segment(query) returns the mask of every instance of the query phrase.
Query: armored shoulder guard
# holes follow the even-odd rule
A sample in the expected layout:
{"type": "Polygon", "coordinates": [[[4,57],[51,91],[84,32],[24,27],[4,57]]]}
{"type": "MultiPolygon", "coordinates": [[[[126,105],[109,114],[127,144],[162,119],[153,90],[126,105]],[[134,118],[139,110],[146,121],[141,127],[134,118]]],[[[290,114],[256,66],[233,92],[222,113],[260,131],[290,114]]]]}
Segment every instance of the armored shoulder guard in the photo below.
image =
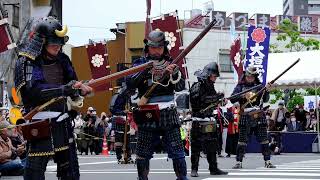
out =
{"type": "Polygon", "coordinates": [[[33,66],[31,62],[28,58],[24,56],[20,56],[16,62],[15,69],[15,76],[14,78],[15,86],[18,92],[25,84],[31,83],[32,76],[33,66]]]}
{"type": "Polygon", "coordinates": [[[200,82],[195,82],[192,86],[189,91],[190,91],[190,97],[191,101],[199,97],[200,92],[201,84],[200,82]]]}

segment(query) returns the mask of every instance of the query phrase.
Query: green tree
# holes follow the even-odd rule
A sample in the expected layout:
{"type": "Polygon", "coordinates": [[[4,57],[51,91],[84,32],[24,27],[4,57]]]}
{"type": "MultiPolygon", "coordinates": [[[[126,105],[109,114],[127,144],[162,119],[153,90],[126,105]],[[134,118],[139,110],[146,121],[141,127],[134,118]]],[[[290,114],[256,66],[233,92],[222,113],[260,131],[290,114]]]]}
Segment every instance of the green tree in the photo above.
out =
{"type": "Polygon", "coordinates": [[[304,49],[309,50],[319,50],[320,48],[320,41],[313,38],[305,38],[301,37],[301,34],[298,30],[298,25],[292,22],[288,19],[284,19],[282,23],[278,26],[277,25],[277,30],[281,32],[278,34],[277,39],[279,41],[289,41],[288,44],[284,45],[286,46],[284,47],[290,50],[290,52],[296,51],[300,51],[304,49]]]}
{"type": "Polygon", "coordinates": [[[275,95],[275,98],[270,100],[270,103],[273,104],[274,104],[279,100],[284,98],[284,94],[283,90],[276,88],[274,89],[273,89],[270,91],[270,95],[271,94],[275,95]]]}
{"type": "Polygon", "coordinates": [[[291,111],[295,108],[296,105],[304,104],[304,99],[303,95],[299,94],[296,95],[289,99],[287,106],[287,108],[290,112],[291,111]]]}
{"type": "Polygon", "coordinates": [[[307,88],[306,91],[307,91],[307,95],[316,95],[316,91],[318,96],[319,94],[320,96],[320,88],[314,89],[316,88],[307,88]]]}

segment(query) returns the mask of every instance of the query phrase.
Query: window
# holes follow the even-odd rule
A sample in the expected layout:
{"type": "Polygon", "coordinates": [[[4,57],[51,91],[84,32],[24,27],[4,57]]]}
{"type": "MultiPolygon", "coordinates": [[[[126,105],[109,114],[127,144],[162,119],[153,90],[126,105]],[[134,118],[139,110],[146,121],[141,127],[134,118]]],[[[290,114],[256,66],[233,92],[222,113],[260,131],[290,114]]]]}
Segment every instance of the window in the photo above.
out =
{"type": "Polygon", "coordinates": [[[20,13],[19,11],[20,9],[18,5],[13,5],[13,14],[12,18],[13,16],[12,21],[12,26],[19,28],[19,21],[20,17],[19,19],[20,13]]]}
{"type": "Polygon", "coordinates": [[[219,56],[219,61],[220,71],[223,72],[231,72],[235,71],[233,69],[233,65],[230,59],[230,52],[226,51],[221,51],[220,49],[219,56]]]}

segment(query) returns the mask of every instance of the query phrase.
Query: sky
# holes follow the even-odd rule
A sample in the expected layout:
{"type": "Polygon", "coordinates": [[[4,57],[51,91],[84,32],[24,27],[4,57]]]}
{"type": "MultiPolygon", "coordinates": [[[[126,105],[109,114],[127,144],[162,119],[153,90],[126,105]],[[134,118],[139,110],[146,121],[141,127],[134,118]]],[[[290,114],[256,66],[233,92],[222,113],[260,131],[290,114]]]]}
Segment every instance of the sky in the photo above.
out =
{"type": "MultiPolygon", "coordinates": [[[[80,46],[88,43],[88,39],[111,39],[115,38],[113,33],[108,30],[111,28],[115,28],[117,23],[136,21],[144,21],[146,17],[146,0],[68,0],[63,0],[63,23],[69,26],[69,32],[68,34],[70,38],[69,43],[75,46],[80,46]]],[[[270,14],[273,16],[282,14],[282,8],[283,0],[213,0],[214,10],[221,11],[226,11],[228,15],[234,12],[242,12],[249,13],[249,17],[256,13],[263,13],[270,14]]],[[[178,9],[179,19],[184,19],[184,14],[189,14],[185,11],[193,9],[204,9],[204,4],[210,0],[152,0],[151,17],[159,16],[161,14],[172,12],[178,9]]]]}

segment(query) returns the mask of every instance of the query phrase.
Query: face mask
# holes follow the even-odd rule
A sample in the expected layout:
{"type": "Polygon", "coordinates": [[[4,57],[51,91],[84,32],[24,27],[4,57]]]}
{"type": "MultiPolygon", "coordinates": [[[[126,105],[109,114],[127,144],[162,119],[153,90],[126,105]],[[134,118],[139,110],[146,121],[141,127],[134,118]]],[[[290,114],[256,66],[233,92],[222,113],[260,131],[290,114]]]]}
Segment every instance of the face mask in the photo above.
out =
{"type": "Polygon", "coordinates": [[[270,119],[270,116],[266,116],[266,119],[270,119]]]}
{"type": "Polygon", "coordinates": [[[189,114],[185,117],[188,119],[191,119],[191,114],[189,114]]]}
{"type": "Polygon", "coordinates": [[[296,118],[291,118],[291,121],[294,122],[296,121],[296,118]]]}
{"type": "Polygon", "coordinates": [[[310,117],[310,115],[307,115],[306,118],[309,119],[310,117]]]}

